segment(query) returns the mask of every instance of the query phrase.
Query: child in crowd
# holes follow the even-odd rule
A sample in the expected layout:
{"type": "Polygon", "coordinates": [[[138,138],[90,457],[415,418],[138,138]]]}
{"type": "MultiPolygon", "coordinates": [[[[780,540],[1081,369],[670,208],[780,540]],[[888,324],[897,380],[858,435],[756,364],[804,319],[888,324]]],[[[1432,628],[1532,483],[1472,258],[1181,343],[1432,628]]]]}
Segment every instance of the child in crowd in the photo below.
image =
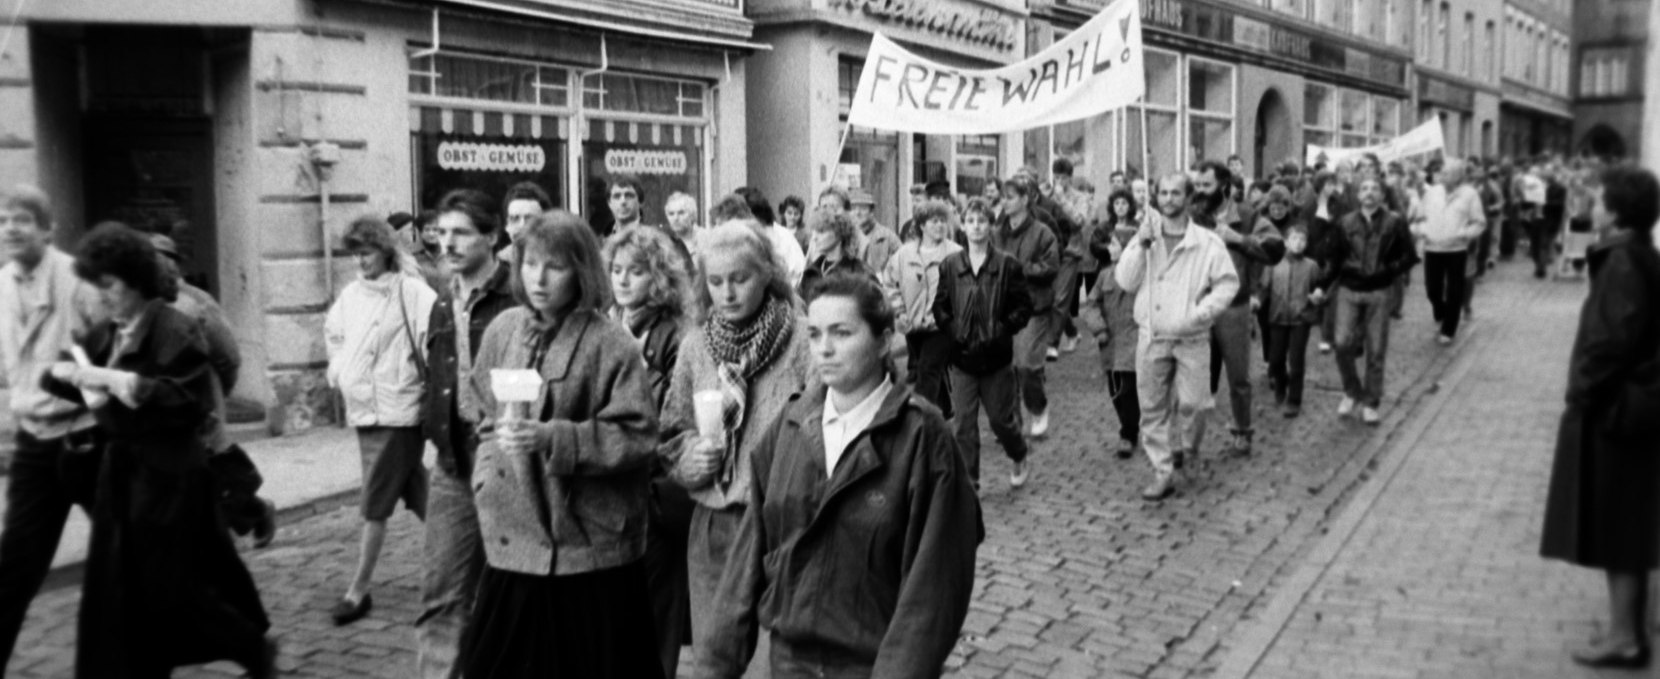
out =
{"type": "MultiPolygon", "coordinates": [[[[1141,417],[1135,370],[1139,331],[1134,318],[1135,293],[1127,292],[1115,283],[1112,267],[1104,264],[1088,300],[1085,311],[1086,319],[1093,327],[1111,401],[1119,421],[1120,442],[1116,454],[1119,459],[1128,459],[1134,455],[1139,445],[1139,425],[1141,417]]],[[[1108,246],[1113,262],[1117,260],[1124,247],[1137,231],[1133,225],[1124,224],[1114,229],[1108,246]]]]}
{"type": "Polygon", "coordinates": [[[1320,307],[1325,301],[1320,265],[1305,255],[1308,240],[1305,228],[1301,224],[1290,227],[1286,236],[1287,254],[1281,262],[1271,268],[1261,283],[1261,296],[1267,305],[1269,317],[1269,374],[1277,405],[1283,406],[1285,418],[1294,418],[1300,414],[1303,393],[1306,349],[1312,326],[1320,321],[1320,307]]]}

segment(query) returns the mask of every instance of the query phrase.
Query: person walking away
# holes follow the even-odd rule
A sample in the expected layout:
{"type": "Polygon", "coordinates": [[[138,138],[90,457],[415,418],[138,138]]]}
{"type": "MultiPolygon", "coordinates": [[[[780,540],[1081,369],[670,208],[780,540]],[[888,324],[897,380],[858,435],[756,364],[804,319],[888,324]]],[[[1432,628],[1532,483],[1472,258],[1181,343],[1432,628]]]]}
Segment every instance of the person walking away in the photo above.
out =
{"type": "Polygon", "coordinates": [[[701,658],[718,629],[713,624],[717,592],[732,544],[749,504],[752,479],[749,461],[771,423],[781,414],[790,396],[806,388],[810,363],[807,332],[791,302],[796,298],[766,239],[747,222],[728,222],[704,234],[696,306],[704,315],[683,339],[662,408],[659,453],[673,480],[688,490],[694,503],[687,549],[688,592],[692,611],[693,658],[701,658]],[[719,394],[720,428],[718,432],[699,432],[693,398],[708,393],[719,394]]]}
{"type": "MultiPolygon", "coordinates": [[[[1098,316],[1094,331],[1111,402],[1119,422],[1119,445],[1115,453],[1119,459],[1130,459],[1139,448],[1141,415],[1136,377],[1136,350],[1139,332],[1134,315],[1134,295],[1117,284],[1111,266],[1106,266],[1100,273],[1086,305],[1086,313],[1098,316]]],[[[1109,253],[1115,261],[1139,229],[1128,222],[1115,230],[1109,253]]]]}
{"type": "Polygon", "coordinates": [[[922,233],[921,238],[902,246],[890,259],[882,280],[887,294],[897,310],[896,327],[904,336],[908,354],[906,370],[913,378],[915,393],[948,414],[953,413],[947,387],[947,368],[950,357],[951,336],[938,327],[933,312],[934,302],[940,286],[942,264],[949,257],[961,251],[962,247],[947,239],[956,217],[955,212],[949,204],[936,200],[923,202],[917,211],[922,233]]]}
{"type": "Polygon", "coordinates": [[[1448,159],[1443,165],[1436,183],[1426,189],[1412,227],[1414,234],[1424,242],[1425,286],[1439,332],[1436,341],[1443,346],[1450,345],[1457,336],[1465,298],[1466,273],[1471,247],[1486,229],[1486,214],[1477,188],[1466,181],[1466,164],[1459,159],[1448,159]]]}
{"type": "Polygon", "coordinates": [[[219,506],[229,528],[237,535],[252,534],[254,548],[267,547],[275,536],[275,508],[272,502],[256,495],[264,480],[253,461],[241,447],[231,442],[226,433],[226,399],[236,385],[242,359],[236,338],[225,319],[224,312],[210,294],[184,280],[179,269],[180,256],[175,242],[168,236],[156,233],[147,236],[158,257],[158,265],[169,284],[178,291],[172,306],[200,324],[215,385],[212,416],[203,423],[203,440],[209,455],[208,464],[218,490],[219,506]]]}
{"type": "Polygon", "coordinates": [[[1362,421],[1370,426],[1380,424],[1390,320],[1389,307],[1390,286],[1419,262],[1412,235],[1402,216],[1384,209],[1381,181],[1365,178],[1360,185],[1360,208],[1341,218],[1333,244],[1328,275],[1334,281],[1320,287],[1329,290],[1337,285],[1336,360],[1346,393],[1337,409],[1339,416],[1348,416],[1360,404],[1362,421]],[[1366,370],[1363,382],[1354,363],[1361,353],[1365,354],[1366,370]]]}
{"type": "MultiPolygon", "coordinates": [[[[648,230],[634,229],[614,234],[605,244],[601,256],[608,270],[613,302],[608,315],[631,333],[645,360],[651,389],[653,412],[660,410],[667,393],[687,321],[685,307],[691,296],[689,281],[668,236],[648,230]]],[[[693,504],[687,491],[668,477],[668,470],[654,460],[651,466],[651,488],[644,562],[660,660],[665,677],[674,677],[678,667],[681,646],[691,643],[690,605],[687,590],[687,544],[693,504]]]]}
{"type": "Polygon", "coordinates": [[[774,677],[937,677],[958,641],[974,589],[976,551],[985,534],[980,506],[947,424],[936,408],[915,394],[887,368],[886,353],[894,331],[894,315],[878,286],[865,277],[837,275],[818,287],[809,303],[807,326],[819,384],[793,397],[767,431],[751,459],[750,505],[737,534],[716,601],[712,636],[692,675],[700,679],[739,679],[750,664],[760,627],[770,631],[770,661],[774,677]]]}
{"type": "MultiPolygon", "coordinates": [[[[1013,365],[1022,400],[1031,415],[1030,434],[1036,438],[1044,437],[1049,429],[1048,399],[1045,382],[1045,364],[1049,345],[1059,330],[1055,323],[1057,317],[1052,312],[1055,301],[1053,285],[1060,266],[1060,244],[1050,224],[1045,222],[1030,208],[1036,194],[1036,186],[1018,174],[1005,182],[1001,215],[993,233],[993,248],[1019,261],[1026,279],[1031,307],[1031,316],[1026,327],[1015,337],[1013,365]]],[[[1016,464],[1017,475],[1023,485],[1026,475],[1025,463],[1016,464]]]]}
{"type": "Polygon", "coordinates": [[[1321,306],[1326,302],[1326,292],[1321,286],[1324,280],[1320,265],[1306,255],[1307,235],[1302,225],[1292,225],[1286,235],[1287,253],[1285,259],[1268,270],[1262,281],[1262,295],[1270,323],[1268,335],[1270,383],[1278,406],[1286,418],[1294,418],[1300,415],[1303,399],[1307,346],[1312,327],[1322,315],[1321,306]]]}
{"type": "Polygon", "coordinates": [[[425,337],[437,295],[415,274],[412,256],[396,247],[387,224],[369,215],[353,221],[342,238],[344,246],[358,264],[359,278],[344,287],[325,320],[329,384],[341,391],[348,423],[356,429],[363,469],[360,508],[364,520],[358,566],[345,594],[329,610],[336,625],[345,625],[364,617],[373,608],[369,590],[385,536],[386,524],[400,498],[408,509],[424,520],[428,490],[426,475],[421,465],[423,450],[421,405],[426,378],[425,337]]]}
{"type": "Polygon", "coordinates": [[[1144,500],[1159,501],[1172,495],[1175,487],[1175,460],[1183,432],[1189,431],[1193,420],[1211,406],[1211,393],[1204,388],[1211,362],[1210,328],[1238,293],[1239,280],[1225,243],[1217,233],[1197,225],[1188,207],[1195,195],[1187,175],[1176,172],[1160,180],[1157,193],[1160,218],[1144,220],[1136,237],[1130,241],[1113,272],[1120,288],[1135,295],[1134,317],[1139,330],[1137,349],[1137,389],[1141,411],[1141,443],[1154,469],[1154,480],[1140,492],[1144,500]]]}
{"type": "MultiPolygon", "coordinates": [[[[1214,231],[1224,241],[1239,284],[1235,296],[1211,326],[1210,390],[1213,395],[1219,387],[1224,366],[1228,376],[1231,418],[1230,441],[1223,453],[1247,457],[1252,450],[1252,387],[1250,366],[1253,316],[1251,301],[1261,267],[1277,264],[1284,257],[1284,240],[1271,219],[1260,219],[1253,224],[1244,221],[1239,208],[1225,193],[1230,179],[1227,169],[1213,160],[1200,164],[1189,209],[1195,216],[1194,223],[1214,231]]],[[[1183,434],[1186,452],[1196,457],[1204,441],[1208,413],[1203,411],[1183,434]]]]}
{"type": "Polygon", "coordinates": [[[979,415],[983,403],[992,433],[1015,466],[1010,481],[1016,488],[1025,483],[1024,461],[1030,451],[1021,428],[1018,386],[1013,368],[1015,336],[1027,326],[1031,312],[1027,280],[1019,262],[993,245],[995,208],[983,198],[971,199],[964,212],[962,229],[968,246],[943,261],[932,311],[937,327],[951,338],[948,375],[957,446],[974,487],[979,489],[980,463],[979,415]]]}
{"type": "Polygon", "coordinates": [[[541,381],[534,401],[521,404],[500,403],[492,390],[484,392],[479,452],[472,476],[486,558],[474,610],[462,637],[461,665],[468,679],[515,679],[523,677],[582,677],[592,679],[662,679],[644,567],[650,471],[654,465],[657,423],[647,364],[630,332],[603,315],[610,301],[610,288],[593,229],[578,216],[553,210],[534,219],[514,245],[515,296],[520,304],[499,314],[487,330],[477,356],[477,372],[487,374],[496,369],[536,371],[541,381]]]}
{"type": "Polygon", "coordinates": [[[1542,556],[1604,571],[1609,595],[1609,620],[1601,637],[1572,653],[1573,661],[1590,667],[1641,668],[1651,663],[1648,576],[1660,563],[1660,494],[1655,487],[1660,468],[1654,442],[1660,439],[1660,256],[1653,245],[1653,229],[1660,212],[1660,184],[1649,170],[1618,166],[1602,171],[1600,197],[1593,209],[1593,220],[1603,239],[1587,255],[1592,284],[1583,308],[1571,357],[1565,408],[1558,434],[1541,539],[1542,556]]]}
{"type": "Polygon", "coordinates": [[[0,190],[0,251],[5,257],[0,269],[0,368],[9,387],[9,409],[16,422],[15,448],[8,472],[4,520],[0,527],[0,675],[4,675],[30,603],[47,576],[73,503],[89,511],[103,447],[92,413],[76,399],[63,399],[39,386],[47,370],[75,341],[104,319],[92,286],[75,275],[74,257],[53,246],[54,210],[47,195],[34,186],[20,185],[0,190]]]}
{"type": "Polygon", "coordinates": [[[493,243],[502,229],[488,196],[476,190],[460,189],[444,195],[437,205],[435,222],[442,264],[450,275],[428,317],[429,378],[424,391],[422,434],[436,449],[435,465],[428,473],[429,481],[422,555],[421,614],[415,619],[418,675],[423,679],[458,679],[461,634],[472,608],[485,561],[478,514],[470,481],[479,442],[477,427],[490,413],[485,412],[482,391],[488,384],[488,374],[475,370],[477,353],[487,329],[496,317],[516,304],[512,293],[510,260],[503,262],[492,255],[493,243]]]}
{"type": "Polygon", "coordinates": [[[78,344],[88,362],[53,362],[40,384],[61,399],[83,402],[95,412],[104,449],[91,516],[92,524],[76,632],[75,675],[78,679],[136,679],[169,676],[174,668],[222,660],[237,662],[255,679],[276,677],[277,644],[266,636],[270,623],[255,585],[221,518],[202,431],[212,412],[216,386],[200,322],[169,306],[168,298],[176,294],[147,235],[112,221],[96,228],[80,243],[74,265],[75,274],[94,287],[106,321],[90,328],[78,344]]]}

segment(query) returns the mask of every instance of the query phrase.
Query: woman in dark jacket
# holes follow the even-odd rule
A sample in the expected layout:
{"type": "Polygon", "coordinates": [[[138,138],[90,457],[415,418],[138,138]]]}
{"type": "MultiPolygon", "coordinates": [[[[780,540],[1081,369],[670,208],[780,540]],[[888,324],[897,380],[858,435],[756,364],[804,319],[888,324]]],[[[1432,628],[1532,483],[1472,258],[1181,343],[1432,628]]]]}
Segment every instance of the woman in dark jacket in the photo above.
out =
{"type": "Polygon", "coordinates": [[[821,208],[816,210],[808,221],[812,250],[816,255],[807,265],[797,291],[803,299],[810,297],[820,281],[836,273],[862,275],[876,281],[875,274],[858,255],[860,235],[850,216],[843,212],[821,208]]]}
{"type": "Polygon", "coordinates": [[[77,274],[97,288],[99,300],[112,321],[92,329],[80,346],[90,363],[60,362],[44,377],[44,386],[63,398],[86,402],[94,412],[106,444],[92,514],[92,528],[78,628],[76,677],[104,679],[167,677],[175,667],[225,660],[239,662],[254,678],[275,676],[276,645],[264,636],[270,625],[251,576],[237,554],[219,510],[201,432],[213,409],[215,382],[200,324],[167,304],[176,290],[162,272],[149,238],[121,224],[108,223],[98,227],[82,242],[75,264],[77,274]]]}
{"type": "Polygon", "coordinates": [[[461,645],[463,674],[470,679],[519,678],[649,679],[661,676],[642,559],[645,551],[649,481],[656,445],[656,410],[646,364],[632,334],[604,316],[611,291],[593,232],[581,218],[559,210],[536,216],[512,245],[518,306],[499,314],[486,331],[474,369],[488,375],[494,369],[531,369],[540,374],[540,387],[526,417],[504,417],[494,391],[483,394],[487,419],[479,424],[481,442],[472,478],[487,566],[479,583],[475,607],[461,645]]]}
{"type": "Polygon", "coordinates": [[[1605,636],[1573,654],[1574,661],[1594,667],[1643,667],[1650,661],[1650,650],[1644,617],[1648,572],[1660,564],[1660,461],[1655,446],[1660,439],[1660,256],[1653,247],[1652,231],[1660,210],[1660,185],[1649,171],[1621,166],[1603,172],[1601,196],[1592,215],[1604,238],[1587,256],[1592,276],[1591,293],[1584,306],[1570,364],[1566,408],[1559,431],[1545,517],[1541,551],[1543,556],[1605,571],[1610,598],[1610,624],[1605,636]]]}
{"type": "MultiPolygon", "coordinates": [[[[678,255],[667,234],[652,228],[630,228],[612,235],[604,245],[603,256],[608,268],[613,300],[609,316],[633,334],[644,356],[650,377],[654,407],[662,408],[684,334],[685,306],[692,297],[684,268],[676,262],[678,255]]],[[[668,477],[668,469],[658,466],[652,473],[652,498],[645,559],[653,616],[657,625],[659,653],[667,678],[676,674],[681,646],[692,641],[686,553],[693,504],[686,490],[668,477]]]]}
{"type": "Polygon", "coordinates": [[[716,604],[712,635],[699,654],[696,676],[706,679],[738,679],[749,664],[760,624],[771,631],[770,663],[773,677],[844,676],[919,677],[938,676],[959,635],[972,593],[976,550],[983,533],[979,504],[950,432],[938,410],[893,377],[884,358],[895,328],[893,314],[879,287],[863,276],[838,275],[825,279],[809,302],[808,325],[815,371],[823,382],[793,397],[752,456],[751,500],[729,556],[716,604]]]}

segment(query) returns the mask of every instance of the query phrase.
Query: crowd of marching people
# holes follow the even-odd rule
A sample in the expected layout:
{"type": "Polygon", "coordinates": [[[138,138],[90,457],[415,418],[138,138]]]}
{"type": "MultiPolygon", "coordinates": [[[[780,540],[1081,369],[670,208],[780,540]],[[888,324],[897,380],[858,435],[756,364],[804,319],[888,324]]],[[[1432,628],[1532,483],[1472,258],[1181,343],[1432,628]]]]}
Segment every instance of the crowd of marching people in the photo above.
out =
{"type": "MultiPolygon", "coordinates": [[[[1599,167],[1546,160],[1523,166],[1459,159],[1387,163],[1365,156],[1330,167],[1288,163],[1253,179],[1235,158],[1153,178],[1116,171],[1100,194],[1062,158],[1044,175],[1028,167],[968,198],[941,181],[915,187],[912,217],[892,227],[877,222],[870,194],[837,188],[777,202],[746,186],[718,200],[702,225],[694,197],[662,196],[666,224],[643,224],[644,186],[626,175],[610,178],[606,196],[615,223],[600,231],[526,182],[497,197],[459,188],[420,213],[355,219],[340,237],[359,274],[332,302],[324,328],[328,373],[360,446],[362,529],[356,571],[327,614],[341,626],[372,614],[374,574],[390,518],[400,503],[425,523],[417,661],[420,677],[674,677],[687,644],[695,677],[742,676],[765,630],[773,676],[937,676],[968,611],[981,536],[980,414],[1011,463],[1010,487],[1024,487],[1052,423],[1045,365],[1093,336],[1118,427],[1106,453],[1149,460],[1148,502],[1179,492],[1181,468],[1199,458],[1225,372],[1229,423],[1223,455],[1253,452],[1253,355],[1265,362],[1275,411],[1288,419],[1303,413],[1309,344],[1334,355],[1345,391],[1334,412],[1374,425],[1381,422],[1390,332],[1419,263],[1441,344],[1453,344],[1473,310],[1477,280],[1524,239],[1541,278],[1554,263],[1559,232],[1590,232],[1599,167]],[[428,443],[438,451],[432,470],[421,464],[428,443]]],[[[8,656],[74,503],[87,507],[94,524],[80,619],[77,677],[162,677],[181,665],[232,659],[256,677],[275,676],[277,645],[254,582],[235,550],[232,531],[270,541],[273,508],[257,496],[258,471],[223,435],[224,399],[236,377],[235,343],[212,297],[181,282],[168,236],[110,222],[91,229],[71,254],[54,248],[51,200],[32,187],[0,191],[0,229],[8,259],[0,274],[0,359],[21,426],[0,550],[0,652],[8,656]]]]}

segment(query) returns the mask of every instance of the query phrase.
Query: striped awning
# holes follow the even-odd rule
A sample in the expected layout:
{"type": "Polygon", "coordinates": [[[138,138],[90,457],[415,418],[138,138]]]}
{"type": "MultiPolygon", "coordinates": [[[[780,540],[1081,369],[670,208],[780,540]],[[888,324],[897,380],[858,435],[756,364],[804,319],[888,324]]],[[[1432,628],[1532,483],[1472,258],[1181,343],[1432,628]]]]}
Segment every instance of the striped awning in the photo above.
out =
{"type": "MultiPolygon", "coordinates": [[[[518,139],[555,139],[566,141],[571,139],[573,121],[567,117],[437,106],[411,106],[411,131],[416,133],[439,134],[449,136],[518,139]]],[[[578,136],[583,141],[655,146],[704,146],[702,124],[663,123],[609,120],[586,120],[578,136]]]]}

